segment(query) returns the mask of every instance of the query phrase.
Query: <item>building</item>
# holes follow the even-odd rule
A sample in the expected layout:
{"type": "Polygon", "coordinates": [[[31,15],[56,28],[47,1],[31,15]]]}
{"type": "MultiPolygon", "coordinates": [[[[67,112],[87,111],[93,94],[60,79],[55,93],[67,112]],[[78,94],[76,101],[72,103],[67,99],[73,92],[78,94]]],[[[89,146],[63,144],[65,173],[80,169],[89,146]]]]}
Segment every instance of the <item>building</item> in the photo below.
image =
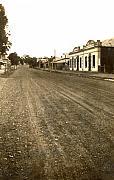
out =
{"type": "Polygon", "coordinates": [[[0,74],[3,74],[8,71],[9,65],[10,67],[10,62],[8,58],[7,59],[7,55],[3,54],[5,55],[1,55],[0,53],[0,74]]]}
{"type": "Polygon", "coordinates": [[[55,71],[56,69],[59,70],[69,70],[69,55],[67,54],[62,54],[64,55],[59,58],[55,57],[55,60],[53,62],[54,66],[53,64],[55,71]]]}
{"type": "Polygon", "coordinates": [[[114,46],[104,46],[100,40],[97,40],[96,42],[93,40],[89,40],[86,45],[81,48],[79,47],[75,47],[72,52],[69,53],[70,60],[69,63],[69,69],[72,70],[77,71],[81,71],[102,72],[106,72],[110,73],[114,72],[114,46]]]}
{"type": "Polygon", "coordinates": [[[37,67],[40,68],[47,68],[48,66],[48,57],[40,57],[38,58],[37,59],[37,67]]]}

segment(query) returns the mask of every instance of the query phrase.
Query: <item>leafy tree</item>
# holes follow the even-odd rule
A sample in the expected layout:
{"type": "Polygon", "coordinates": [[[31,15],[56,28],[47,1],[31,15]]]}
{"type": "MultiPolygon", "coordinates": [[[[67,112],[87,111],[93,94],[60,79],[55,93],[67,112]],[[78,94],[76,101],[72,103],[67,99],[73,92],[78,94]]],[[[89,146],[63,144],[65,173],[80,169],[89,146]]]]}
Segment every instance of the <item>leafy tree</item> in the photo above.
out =
{"type": "Polygon", "coordinates": [[[15,51],[14,53],[10,53],[8,57],[11,62],[11,65],[16,65],[17,66],[19,62],[19,57],[15,51]]]}
{"type": "Polygon", "coordinates": [[[30,65],[31,64],[31,60],[32,58],[28,55],[24,55],[23,60],[25,61],[23,62],[30,65]]]}
{"type": "Polygon", "coordinates": [[[24,59],[24,63],[28,64],[29,66],[34,68],[35,67],[37,66],[37,58],[35,57],[30,57],[29,55],[25,55],[24,59]]]}
{"type": "Polygon", "coordinates": [[[35,67],[37,66],[37,59],[38,58],[34,57],[32,59],[32,66],[35,67]]]}
{"type": "Polygon", "coordinates": [[[21,57],[19,57],[19,61],[22,66],[24,63],[24,59],[21,57]]]}
{"type": "Polygon", "coordinates": [[[0,4],[0,51],[2,55],[7,53],[5,52],[8,51],[11,46],[11,43],[8,39],[10,34],[8,32],[7,34],[8,21],[7,16],[5,14],[5,10],[2,4],[0,4]]]}

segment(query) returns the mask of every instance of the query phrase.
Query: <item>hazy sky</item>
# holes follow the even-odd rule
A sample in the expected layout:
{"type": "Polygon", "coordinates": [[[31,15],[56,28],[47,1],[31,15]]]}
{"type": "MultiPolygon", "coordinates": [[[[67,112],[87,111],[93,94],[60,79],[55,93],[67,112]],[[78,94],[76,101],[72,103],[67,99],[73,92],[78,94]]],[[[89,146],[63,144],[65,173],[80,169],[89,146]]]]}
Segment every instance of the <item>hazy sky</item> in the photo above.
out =
{"type": "Polygon", "coordinates": [[[13,44],[11,51],[16,51],[19,55],[28,54],[32,56],[38,56],[36,57],[45,56],[50,56],[54,54],[54,49],[56,49],[56,54],[61,55],[72,50],[76,46],[85,44],[88,40],[92,39],[96,40],[99,39],[101,40],[109,38],[114,37],[114,0],[54,0],[0,0],[0,2],[4,5],[9,22],[9,27],[11,34],[11,40],[13,44]]]}

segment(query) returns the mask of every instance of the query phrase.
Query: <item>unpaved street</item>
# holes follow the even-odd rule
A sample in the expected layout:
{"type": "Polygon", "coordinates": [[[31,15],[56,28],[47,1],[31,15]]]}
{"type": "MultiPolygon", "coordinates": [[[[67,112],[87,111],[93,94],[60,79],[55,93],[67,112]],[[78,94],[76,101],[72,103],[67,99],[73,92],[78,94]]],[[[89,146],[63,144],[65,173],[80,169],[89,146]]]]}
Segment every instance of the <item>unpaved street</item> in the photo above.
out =
{"type": "Polygon", "coordinates": [[[7,78],[0,78],[0,180],[78,180],[114,180],[114,82],[111,82],[89,78],[80,77],[70,74],[48,72],[29,68],[26,66],[22,66],[7,78]]]}

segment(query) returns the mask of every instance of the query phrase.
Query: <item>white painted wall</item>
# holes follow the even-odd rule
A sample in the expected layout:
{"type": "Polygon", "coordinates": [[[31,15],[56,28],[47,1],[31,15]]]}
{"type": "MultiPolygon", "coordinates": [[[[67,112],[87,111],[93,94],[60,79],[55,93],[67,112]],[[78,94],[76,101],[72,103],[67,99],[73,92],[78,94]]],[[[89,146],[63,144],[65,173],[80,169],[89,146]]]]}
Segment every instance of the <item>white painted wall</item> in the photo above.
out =
{"type": "MultiPolygon", "coordinates": [[[[89,71],[89,54],[91,54],[91,71],[94,72],[98,72],[98,65],[100,65],[100,48],[96,47],[93,47],[93,48],[86,50],[82,52],[77,52],[74,54],[70,55],[70,59],[72,59],[73,56],[74,60],[78,55],[79,57],[79,71],[89,71]],[[95,55],[95,67],[93,67],[93,55],[95,55]],[[85,67],[85,58],[87,55],[87,67],[85,67]],[[80,57],[81,59],[81,64],[82,64],[80,69],[80,57]]],[[[77,70],[77,59],[76,61],[76,68],[73,68],[74,70],[77,70]]],[[[72,68],[70,68],[71,71],[72,69],[72,68]]]]}

